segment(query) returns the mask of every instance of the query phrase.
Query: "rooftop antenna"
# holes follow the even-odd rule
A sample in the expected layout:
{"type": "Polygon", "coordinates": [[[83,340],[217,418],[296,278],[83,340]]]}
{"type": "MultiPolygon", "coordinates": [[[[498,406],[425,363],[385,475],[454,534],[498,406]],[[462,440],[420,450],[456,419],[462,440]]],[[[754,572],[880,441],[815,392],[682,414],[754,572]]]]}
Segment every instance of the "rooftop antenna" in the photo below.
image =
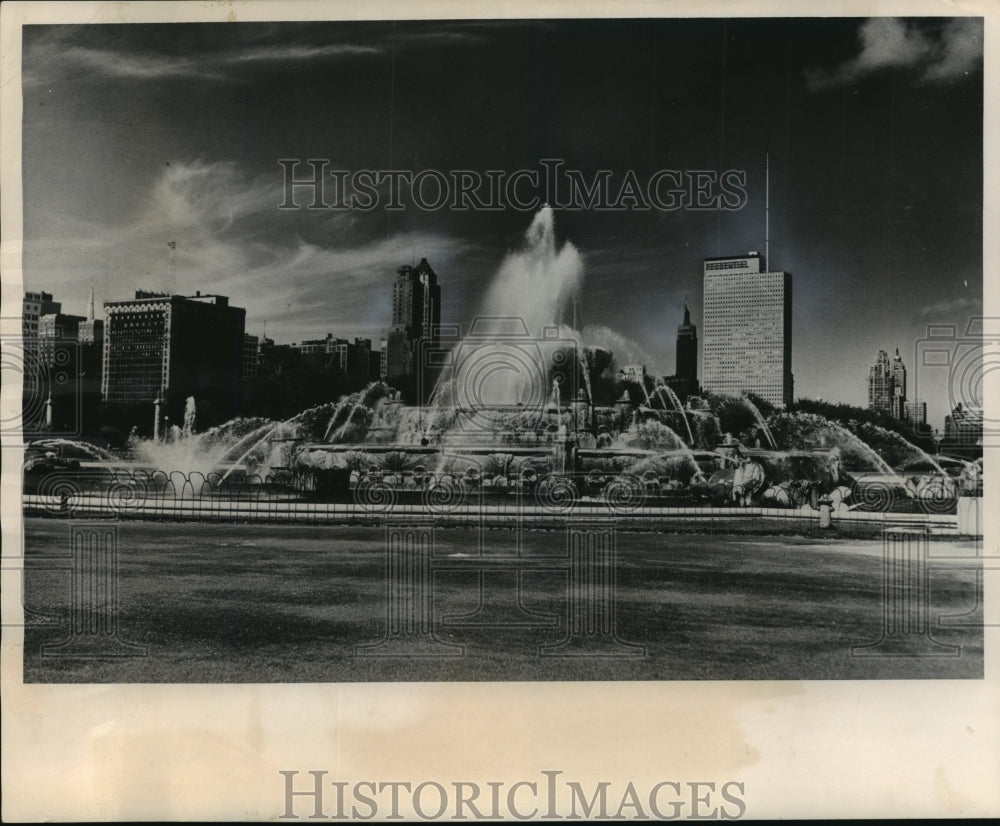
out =
{"type": "Polygon", "coordinates": [[[770,272],[769,243],[769,154],[767,151],[765,154],[765,269],[770,272]]]}
{"type": "Polygon", "coordinates": [[[168,246],[170,250],[169,257],[169,271],[168,275],[169,293],[174,294],[176,287],[176,274],[175,270],[176,256],[176,241],[169,241],[168,246]]]}

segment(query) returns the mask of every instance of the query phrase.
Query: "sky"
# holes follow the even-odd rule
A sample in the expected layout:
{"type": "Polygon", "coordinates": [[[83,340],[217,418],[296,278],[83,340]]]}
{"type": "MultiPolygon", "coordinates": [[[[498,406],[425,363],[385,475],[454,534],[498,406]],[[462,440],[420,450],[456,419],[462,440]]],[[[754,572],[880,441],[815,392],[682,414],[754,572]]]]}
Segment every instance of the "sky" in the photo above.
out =
{"type": "Polygon", "coordinates": [[[283,342],[326,336],[379,338],[388,320],[395,268],[426,256],[442,284],[442,322],[468,325],[507,253],[519,246],[533,213],[508,203],[496,210],[419,209],[410,194],[392,211],[384,185],[373,209],[307,209],[309,194],[296,189],[297,208],[285,209],[283,159],[326,159],[331,170],[539,171],[541,159],[558,159],[587,179],[606,169],[616,188],[630,170],[643,185],[658,170],[744,172],[740,209],[572,209],[555,205],[556,236],[580,250],[585,269],[578,307],[580,325],[603,325],[634,341],[660,375],[673,373],[676,330],[686,299],[700,328],[703,258],[764,249],[765,155],[769,166],[770,266],[793,274],[793,367],[796,396],[865,405],[868,369],[880,349],[900,351],[938,428],[948,408],[947,370],[917,367],[916,349],[930,325],[956,325],[959,338],[982,308],[983,83],[981,19],[779,19],[458,21],[34,26],[24,28],[23,84],[24,288],[53,292],[66,312],[84,313],[91,284],[100,302],[130,298],[136,288],[222,293],[247,311],[247,331],[283,342]]]}

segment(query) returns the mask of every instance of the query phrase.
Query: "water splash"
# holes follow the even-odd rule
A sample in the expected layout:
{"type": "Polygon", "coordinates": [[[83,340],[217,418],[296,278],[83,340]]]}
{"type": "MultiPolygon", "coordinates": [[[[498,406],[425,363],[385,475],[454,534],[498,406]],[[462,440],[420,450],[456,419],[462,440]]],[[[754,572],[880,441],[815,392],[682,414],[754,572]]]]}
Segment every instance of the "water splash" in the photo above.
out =
{"type": "Polygon", "coordinates": [[[655,391],[662,398],[662,394],[666,394],[671,401],[675,409],[682,416],[688,435],[688,446],[695,445],[694,437],[688,416],[674,390],[669,385],[665,384],[662,380],[658,380],[655,391]]]}
{"type": "Polygon", "coordinates": [[[678,434],[667,425],[657,419],[650,419],[640,422],[634,422],[624,431],[613,438],[611,446],[619,448],[636,448],[644,450],[679,450],[691,452],[689,448],[678,434]]]}
{"type": "Polygon", "coordinates": [[[34,441],[29,444],[28,448],[57,452],[68,453],[64,458],[76,458],[73,453],[83,453],[85,458],[101,461],[109,461],[115,458],[112,453],[96,445],[85,442],[62,438],[49,438],[34,441]]]}
{"type": "Polygon", "coordinates": [[[770,425],[777,442],[789,449],[828,451],[837,447],[844,469],[850,472],[880,472],[892,477],[899,477],[894,469],[871,447],[843,426],[820,415],[800,412],[796,413],[778,413],[771,417],[770,425]]]}
{"type": "Polygon", "coordinates": [[[584,357],[584,363],[578,368],[582,372],[584,383],[586,388],[588,401],[593,404],[595,400],[590,374],[592,369],[593,361],[593,351],[585,347],[583,351],[584,357]]]}
{"type": "Polygon", "coordinates": [[[481,305],[480,317],[502,317],[523,319],[531,336],[541,338],[543,327],[560,323],[570,300],[580,289],[583,276],[583,262],[578,250],[568,241],[560,247],[556,244],[554,214],[551,207],[546,206],[537,212],[524,237],[521,248],[507,255],[493,279],[481,305]]]}
{"type": "Polygon", "coordinates": [[[560,324],[570,300],[579,291],[583,273],[582,257],[570,242],[557,246],[553,210],[546,206],[535,214],[519,248],[506,256],[488,288],[469,333],[454,351],[451,365],[441,373],[431,399],[432,404],[451,403],[467,409],[523,405],[542,408],[548,398],[549,371],[558,350],[577,340],[574,332],[560,324]],[[548,332],[559,327],[559,335],[553,339],[548,332]]]}
{"type": "MultiPolygon", "coordinates": [[[[238,418],[200,434],[175,426],[170,428],[167,438],[159,441],[131,436],[127,445],[127,452],[135,461],[152,466],[169,474],[176,471],[187,474],[198,473],[205,475],[227,463],[232,453],[249,437],[274,425],[271,420],[259,418],[238,418]]],[[[193,429],[194,421],[186,416],[187,422],[193,429]]]]}
{"type": "Polygon", "coordinates": [[[768,440],[772,449],[777,449],[777,445],[767,423],[761,413],[759,409],[748,396],[745,395],[740,398],[754,416],[768,440]]]}
{"type": "Polygon", "coordinates": [[[186,398],[182,424],[181,434],[182,438],[187,438],[191,437],[195,430],[196,408],[195,398],[192,395],[186,398]]]}
{"type": "Polygon", "coordinates": [[[870,423],[852,422],[848,424],[848,429],[882,456],[896,471],[917,470],[926,471],[930,469],[943,476],[949,475],[932,456],[897,433],[870,423]]]}
{"type": "Polygon", "coordinates": [[[370,384],[361,390],[343,397],[332,405],[333,410],[322,436],[323,441],[340,442],[346,434],[353,421],[356,425],[355,441],[364,441],[373,423],[374,415],[388,398],[392,392],[391,388],[383,382],[379,381],[370,384]],[[361,411],[366,411],[365,421],[363,425],[355,419],[356,414],[361,411]]]}
{"type": "MultiPolygon", "coordinates": [[[[307,409],[284,421],[275,423],[240,456],[235,461],[222,477],[222,481],[226,480],[234,470],[242,464],[247,456],[269,439],[273,439],[276,433],[291,432],[293,438],[311,435],[307,433],[301,433],[299,428],[294,426],[307,422],[309,417],[316,418],[320,412],[339,407],[345,402],[326,403],[307,409]]],[[[376,386],[372,384],[367,389],[376,386]]]]}

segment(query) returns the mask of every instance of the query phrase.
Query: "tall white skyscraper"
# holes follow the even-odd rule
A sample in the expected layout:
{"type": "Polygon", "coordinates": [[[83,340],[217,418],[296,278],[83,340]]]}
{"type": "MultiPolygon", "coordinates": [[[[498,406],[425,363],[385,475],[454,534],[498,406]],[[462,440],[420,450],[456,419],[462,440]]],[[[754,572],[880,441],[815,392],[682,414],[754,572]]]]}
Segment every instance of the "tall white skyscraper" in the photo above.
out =
{"type": "Polygon", "coordinates": [[[791,321],[792,285],[790,273],[762,271],[764,261],[757,251],[745,255],[704,259],[704,274],[702,386],[706,391],[731,395],[751,393],[778,407],[790,405],[793,399],[793,382],[791,364],[791,321]]]}

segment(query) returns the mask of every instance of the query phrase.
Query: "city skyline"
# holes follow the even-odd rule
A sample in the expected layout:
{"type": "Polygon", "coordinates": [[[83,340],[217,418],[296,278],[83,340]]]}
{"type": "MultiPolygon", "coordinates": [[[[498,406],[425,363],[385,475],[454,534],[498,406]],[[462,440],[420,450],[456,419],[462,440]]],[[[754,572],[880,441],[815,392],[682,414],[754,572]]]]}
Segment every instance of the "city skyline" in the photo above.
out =
{"type": "MultiPolygon", "coordinates": [[[[618,371],[619,379],[643,384],[645,375],[673,386],[682,399],[704,392],[754,395],[781,408],[795,400],[787,368],[792,346],[777,328],[758,330],[732,321],[766,303],[774,317],[771,322],[787,329],[790,319],[791,273],[768,273],[765,263],[755,251],[751,255],[705,259],[706,282],[724,280],[712,284],[715,318],[709,322],[708,347],[717,350],[708,361],[717,363],[707,383],[696,368],[699,360],[697,325],[693,324],[685,296],[683,321],[678,327],[676,372],[671,376],[648,373],[646,363],[622,365],[618,371]],[[745,272],[765,277],[765,281],[728,291],[726,277],[745,272]],[[752,345],[744,354],[733,342],[752,345]]],[[[392,325],[384,328],[380,349],[377,340],[356,337],[354,343],[328,331],[324,338],[287,343],[243,333],[243,359],[237,371],[243,381],[257,376],[264,343],[309,354],[333,355],[342,373],[368,376],[371,380],[413,377],[416,340],[424,339],[432,346],[438,346],[437,336],[424,337],[423,330],[438,331],[441,291],[434,270],[424,257],[418,266],[404,265],[398,268],[392,302],[392,325]],[[401,337],[397,355],[391,356],[393,335],[401,337]],[[396,366],[390,369],[391,359],[397,358],[396,366]],[[252,352],[252,368],[246,361],[252,352]]],[[[77,339],[83,344],[104,343],[103,320],[95,318],[95,298],[91,288],[86,317],[63,313],[52,293],[25,293],[23,322],[27,336],[37,337],[42,348],[54,337],[77,339]],[[69,320],[73,329],[67,332],[58,324],[61,319],[69,320]],[[42,305],[52,313],[38,315],[36,308],[42,305]],[[39,332],[26,332],[32,324],[39,332]]],[[[867,374],[867,409],[883,412],[918,429],[928,424],[925,400],[907,397],[907,368],[897,348],[892,358],[882,349],[867,374]]],[[[228,297],[198,292],[193,296],[137,291],[134,300],[106,301],[112,311],[122,306],[161,300],[185,303],[209,301],[228,307],[228,297]]],[[[944,430],[949,432],[964,403],[960,403],[944,416],[944,430]]],[[[96,357],[107,365],[108,353],[96,357]]],[[[233,308],[243,315],[245,308],[233,308]]]]}
{"type": "MultiPolygon", "coordinates": [[[[636,341],[660,376],[672,373],[677,313],[687,295],[695,322],[703,325],[701,260],[712,255],[741,255],[764,246],[764,155],[770,154],[770,240],[773,268],[795,274],[793,321],[795,395],[865,405],[867,368],[878,349],[899,347],[908,363],[928,324],[955,324],[961,336],[969,316],[982,314],[982,93],[980,20],[880,19],[570,21],[30,27],[24,37],[25,290],[50,289],[73,311],[94,284],[102,301],[139,287],[193,294],[195,287],[226,294],[248,309],[247,330],[288,341],[326,333],[379,339],[396,267],[428,257],[449,287],[442,299],[442,318],[468,324],[490,280],[531,220],[526,211],[282,211],[282,158],[329,158],[336,169],[530,169],[553,157],[589,175],[607,167],[618,182],[629,169],[645,181],[655,169],[746,171],[746,205],[732,211],[556,211],[557,233],[581,250],[586,270],[578,308],[584,326],[602,324],[636,341]],[[603,59],[616,62],[613,79],[599,68],[603,59]]],[[[919,377],[930,420],[939,426],[948,410],[946,384],[930,386],[919,377]]]]}

